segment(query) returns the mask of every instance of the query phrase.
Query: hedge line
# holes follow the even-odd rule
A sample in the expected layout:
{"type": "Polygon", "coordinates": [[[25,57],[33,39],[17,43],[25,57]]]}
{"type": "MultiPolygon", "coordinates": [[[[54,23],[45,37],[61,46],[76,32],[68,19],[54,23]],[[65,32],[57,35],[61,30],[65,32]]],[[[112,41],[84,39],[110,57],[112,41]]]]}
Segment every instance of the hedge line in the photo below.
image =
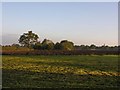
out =
{"type": "Polygon", "coordinates": [[[116,55],[120,54],[120,52],[118,51],[99,51],[93,50],[95,51],[91,50],[74,50],[70,51],[60,50],[35,50],[25,51],[21,50],[23,51],[19,50],[2,50],[4,51],[0,51],[0,54],[5,55],[116,55]]]}

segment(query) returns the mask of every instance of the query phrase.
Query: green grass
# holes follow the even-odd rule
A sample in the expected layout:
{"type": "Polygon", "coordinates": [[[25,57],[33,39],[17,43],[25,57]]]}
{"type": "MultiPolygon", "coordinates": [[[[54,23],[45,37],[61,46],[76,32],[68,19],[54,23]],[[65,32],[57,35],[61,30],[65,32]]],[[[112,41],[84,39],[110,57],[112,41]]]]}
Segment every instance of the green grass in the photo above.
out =
{"type": "Polygon", "coordinates": [[[60,55],[56,56],[41,56],[37,55],[31,56],[33,55],[25,56],[21,55],[17,56],[4,55],[2,56],[3,70],[3,88],[9,88],[7,87],[14,88],[63,88],[61,87],[67,88],[67,87],[71,88],[75,88],[94,87],[98,87],[102,88],[109,87],[117,87],[117,79],[119,75],[118,74],[118,56],[112,55],[105,55],[101,56],[95,55],[87,56],[83,55],[69,56],[60,55]]]}

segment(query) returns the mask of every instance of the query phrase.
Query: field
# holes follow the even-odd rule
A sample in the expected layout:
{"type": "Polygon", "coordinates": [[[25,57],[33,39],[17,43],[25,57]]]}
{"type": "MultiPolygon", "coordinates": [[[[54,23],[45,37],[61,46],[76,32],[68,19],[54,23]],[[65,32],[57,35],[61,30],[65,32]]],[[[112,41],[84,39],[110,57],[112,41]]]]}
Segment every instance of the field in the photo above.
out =
{"type": "Polygon", "coordinates": [[[87,88],[85,87],[94,88],[116,88],[118,84],[118,77],[119,75],[117,71],[118,71],[118,56],[116,55],[71,55],[72,56],[66,55],[56,55],[51,56],[35,55],[4,55],[2,56],[3,72],[3,88],[64,88],[87,88]]]}

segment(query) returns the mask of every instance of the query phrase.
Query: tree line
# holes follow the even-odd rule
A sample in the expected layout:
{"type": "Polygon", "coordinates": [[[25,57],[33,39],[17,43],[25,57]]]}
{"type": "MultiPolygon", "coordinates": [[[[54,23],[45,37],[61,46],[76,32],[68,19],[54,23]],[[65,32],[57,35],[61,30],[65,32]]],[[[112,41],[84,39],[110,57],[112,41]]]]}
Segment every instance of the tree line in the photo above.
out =
{"type": "Polygon", "coordinates": [[[110,51],[115,51],[119,49],[120,51],[120,46],[106,46],[108,45],[97,46],[93,44],[89,45],[74,45],[74,43],[70,41],[66,40],[62,40],[61,42],[53,43],[51,40],[45,39],[41,42],[37,39],[39,39],[39,36],[31,31],[26,32],[28,33],[23,33],[20,37],[18,41],[19,41],[20,45],[18,44],[12,44],[12,46],[17,47],[26,47],[31,49],[40,50],[69,50],[67,51],[76,50],[98,50],[107,51],[105,50],[110,51]]]}
{"type": "Polygon", "coordinates": [[[20,36],[19,40],[18,40],[21,45],[21,46],[25,46],[26,47],[35,49],[40,50],[73,50],[74,48],[74,43],[70,41],[66,40],[63,40],[59,43],[58,41],[55,45],[51,40],[45,39],[41,42],[39,40],[38,42],[39,36],[31,31],[28,31],[28,33],[24,33],[24,34],[20,36]]]}

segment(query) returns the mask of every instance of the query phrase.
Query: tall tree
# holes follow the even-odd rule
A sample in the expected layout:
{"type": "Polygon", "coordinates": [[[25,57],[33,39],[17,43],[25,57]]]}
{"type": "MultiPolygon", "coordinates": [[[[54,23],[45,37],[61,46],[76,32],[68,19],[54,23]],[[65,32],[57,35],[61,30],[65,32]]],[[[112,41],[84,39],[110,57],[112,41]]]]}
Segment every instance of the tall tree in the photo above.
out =
{"type": "Polygon", "coordinates": [[[20,36],[19,40],[18,40],[21,45],[24,46],[29,47],[29,48],[36,43],[37,43],[38,39],[39,38],[37,34],[33,33],[32,31],[28,31],[28,33],[22,33],[24,34],[20,36]]]}

